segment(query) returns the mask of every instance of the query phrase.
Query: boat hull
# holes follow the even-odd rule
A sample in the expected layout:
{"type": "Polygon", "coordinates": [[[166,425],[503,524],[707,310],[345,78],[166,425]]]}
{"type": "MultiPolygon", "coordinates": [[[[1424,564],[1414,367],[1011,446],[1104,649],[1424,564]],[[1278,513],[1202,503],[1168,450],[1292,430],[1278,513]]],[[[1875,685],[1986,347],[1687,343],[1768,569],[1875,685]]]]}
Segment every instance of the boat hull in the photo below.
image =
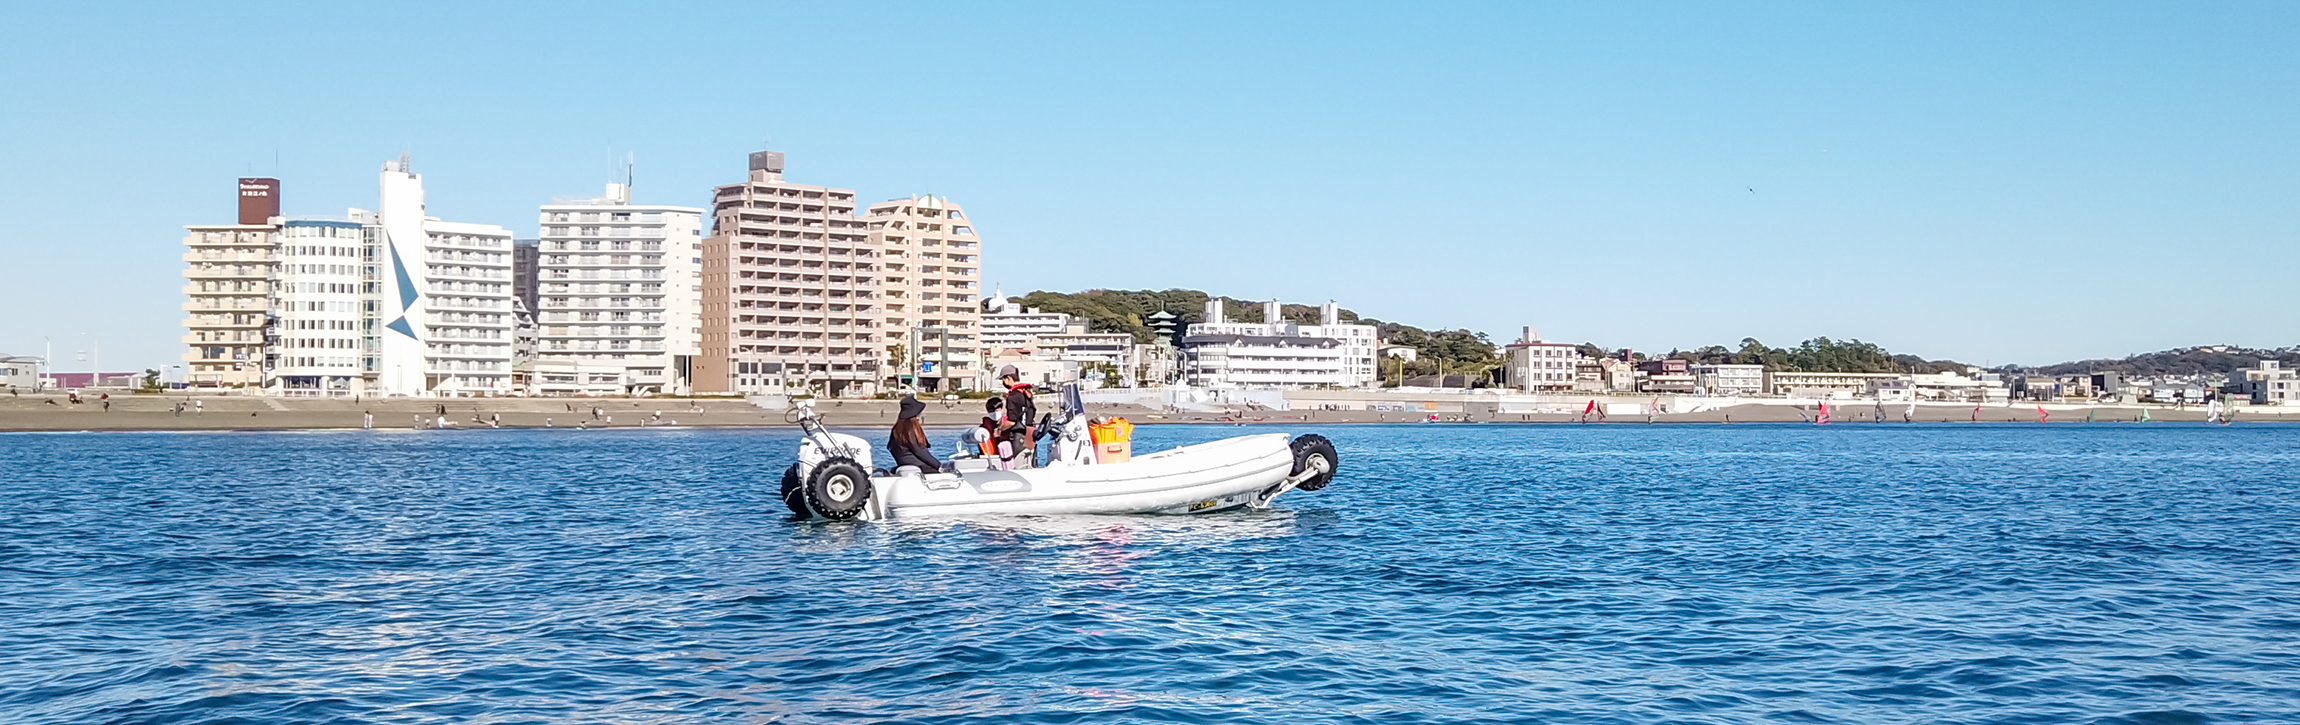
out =
{"type": "Polygon", "coordinates": [[[1246,507],[1261,507],[1292,486],[1285,485],[1295,466],[1295,457],[1285,434],[1262,434],[1239,437],[1143,455],[1125,463],[1061,466],[1013,471],[965,470],[956,474],[872,478],[873,494],[866,518],[984,515],[1143,514],[1201,514],[1246,507]]]}

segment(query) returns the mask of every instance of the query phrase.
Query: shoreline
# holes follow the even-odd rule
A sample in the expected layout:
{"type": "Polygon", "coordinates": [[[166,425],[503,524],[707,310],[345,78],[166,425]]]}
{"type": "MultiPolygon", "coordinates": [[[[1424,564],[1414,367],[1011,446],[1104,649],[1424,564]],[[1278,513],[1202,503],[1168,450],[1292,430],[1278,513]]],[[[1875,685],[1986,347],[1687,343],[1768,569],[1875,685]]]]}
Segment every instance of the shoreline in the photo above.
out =
{"type": "MultiPolygon", "coordinates": [[[[0,396],[0,432],[216,432],[357,431],[372,413],[375,430],[435,430],[443,409],[454,430],[606,429],[617,430],[789,429],[782,412],[765,410],[740,400],[507,398],[432,400],[393,399],[370,401],[116,394],[107,402],[84,394],[82,404],[69,404],[61,394],[0,396]]],[[[1609,420],[1581,422],[1577,414],[1439,413],[1437,423],[1495,425],[1810,424],[1813,410],[1771,400],[1690,413],[1612,416],[1609,420]]],[[[1137,425],[1302,426],[1431,423],[1429,413],[1321,410],[1202,412],[1160,410],[1136,405],[1096,405],[1095,414],[1125,417],[1137,425]]],[[[894,401],[834,401],[816,410],[831,429],[886,429],[894,419],[894,401]]],[[[2078,406],[2047,404],[2051,424],[2136,422],[2143,409],[2137,406],[2078,406]]],[[[931,429],[963,428],[980,422],[980,401],[963,401],[949,405],[931,403],[922,420],[931,429]]],[[[1875,407],[1840,404],[1833,412],[1834,425],[1899,425],[1906,405],[1888,406],[1882,422],[1875,420],[1875,407]]],[[[1971,404],[1920,404],[1913,423],[1973,423],[1971,404]]],[[[2038,424],[2035,404],[1981,406],[1980,423],[2038,424]]],[[[2203,422],[2203,410],[2147,407],[2151,422],[2203,422]]],[[[2237,408],[2237,423],[2280,422],[2296,419],[2283,414],[2237,408]]]]}

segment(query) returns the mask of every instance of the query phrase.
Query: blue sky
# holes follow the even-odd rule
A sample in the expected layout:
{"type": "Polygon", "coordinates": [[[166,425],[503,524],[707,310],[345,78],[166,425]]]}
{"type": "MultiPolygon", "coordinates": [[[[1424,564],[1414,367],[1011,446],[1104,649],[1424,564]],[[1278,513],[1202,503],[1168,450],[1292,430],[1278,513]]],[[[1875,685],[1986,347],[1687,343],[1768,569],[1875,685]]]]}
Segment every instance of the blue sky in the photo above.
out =
{"type": "Polygon", "coordinates": [[[1757,338],[1778,346],[1822,335],[1977,363],[2043,363],[2196,344],[2300,345],[2300,45],[2300,4],[1600,4],[771,4],[52,4],[16,6],[0,32],[0,259],[0,352],[37,354],[51,336],[64,371],[84,338],[101,339],[107,369],[171,364],[179,358],[182,225],[231,221],[237,176],[279,176],[289,215],[334,215],[374,204],[379,163],[409,149],[437,216],[534,232],[535,207],[554,196],[595,194],[622,153],[636,153],[639,202],[704,205],[711,186],[741,179],[745,154],[771,141],[796,181],[857,189],[869,201],[931,191],[965,204],[986,241],[986,278],[1008,291],[1191,287],[1238,297],[1340,302],[1368,316],[1510,336],[1529,323],[1551,338],[1659,350],[1757,338]]]}

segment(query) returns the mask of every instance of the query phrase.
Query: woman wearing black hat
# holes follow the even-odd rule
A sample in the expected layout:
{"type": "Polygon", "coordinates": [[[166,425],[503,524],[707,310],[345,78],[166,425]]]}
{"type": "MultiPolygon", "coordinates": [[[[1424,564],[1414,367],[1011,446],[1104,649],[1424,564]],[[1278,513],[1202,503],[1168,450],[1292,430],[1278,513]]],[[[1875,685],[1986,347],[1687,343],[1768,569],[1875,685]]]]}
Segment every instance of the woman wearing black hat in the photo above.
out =
{"type": "Polygon", "coordinates": [[[936,473],[941,471],[942,467],[939,461],[931,455],[931,445],[928,440],[919,417],[925,409],[925,405],[913,396],[905,395],[900,402],[899,414],[891,432],[888,448],[898,466],[915,466],[923,473],[936,473]]]}

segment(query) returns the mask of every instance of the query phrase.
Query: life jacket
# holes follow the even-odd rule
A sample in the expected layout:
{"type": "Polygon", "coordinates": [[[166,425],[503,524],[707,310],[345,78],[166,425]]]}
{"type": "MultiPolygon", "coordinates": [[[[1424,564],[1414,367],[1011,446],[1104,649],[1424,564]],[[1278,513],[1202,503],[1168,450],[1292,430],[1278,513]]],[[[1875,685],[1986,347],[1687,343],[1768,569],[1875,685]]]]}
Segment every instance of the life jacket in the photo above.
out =
{"type": "Polygon", "coordinates": [[[978,447],[983,455],[995,457],[997,453],[996,447],[997,437],[997,420],[989,416],[984,416],[980,425],[985,434],[979,442],[978,447]]]}

